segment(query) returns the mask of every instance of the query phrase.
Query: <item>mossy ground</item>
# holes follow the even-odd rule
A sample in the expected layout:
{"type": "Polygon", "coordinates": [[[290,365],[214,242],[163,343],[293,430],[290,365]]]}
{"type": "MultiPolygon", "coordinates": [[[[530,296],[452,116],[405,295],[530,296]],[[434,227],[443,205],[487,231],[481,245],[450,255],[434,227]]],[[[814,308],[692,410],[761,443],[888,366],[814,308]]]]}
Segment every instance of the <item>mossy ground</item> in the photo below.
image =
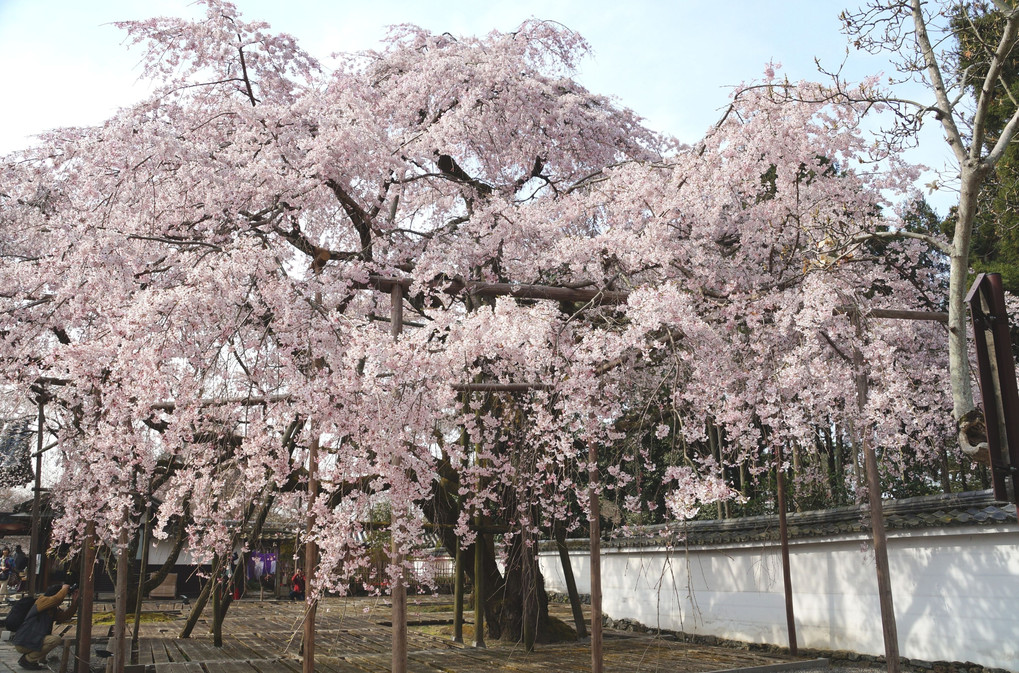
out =
{"type": "MultiPolygon", "coordinates": [[[[140,619],[140,623],[152,623],[169,622],[174,621],[180,618],[180,614],[158,611],[151,612],[141,612],[140,619]]],[[[107,612],[97,613],[93,615],[93,625],[113,625],[115,621],[115,613],[111,611],[107,612]]],[[[134,618],[134,614],[128,614],[128,624],[133,623],[134,618]]]]}

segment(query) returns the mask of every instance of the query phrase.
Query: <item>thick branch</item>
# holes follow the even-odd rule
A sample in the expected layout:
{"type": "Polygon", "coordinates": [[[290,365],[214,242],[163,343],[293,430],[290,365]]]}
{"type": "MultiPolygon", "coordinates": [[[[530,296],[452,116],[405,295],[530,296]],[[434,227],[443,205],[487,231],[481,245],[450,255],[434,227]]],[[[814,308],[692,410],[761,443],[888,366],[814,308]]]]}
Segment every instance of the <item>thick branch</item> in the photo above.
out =
{"type": "Polygon", "coordinates": [[[962,135],[956,123],[952,107],[936,55],[927,32],[921,0],[912,0],[911,4],[917,42],[920,47],[935,94],[939,106],[942,111],[940,120],[946,132],[950,144],[960,164],[966,161],[965,147],[962,135]]]}
{"type": "Polygon", "coordinates": [[[876,231],[860,234],[851,238],[851,243],[861,243],[871,239],[880,239],[895,240],[908,238],[922,241],[945,255],[951,255],[953,250],[951,245],[929,234],[904,230],[894,230],[892,231],[876,231]]]}
{"type": "MultiPolygon", "coordinates": [[[[983,147],[987,115],[994,97],[994,91],[1004,64],[1004,60],[1010,53],[1015,45],[1019,28],[1016,10],[1008,12],[1001,38],[991,60],[977,99],[977,104],[973,124],[973,138],[970,153],[972,159],[977,159],[983,147]]],[[[993,151],[984,161],[992,167],[997,160],[994,156],[1000,157],[1014,133],[1018,110],[1009,122],[994,148],[1000,152],[993,151]]]]}
{"type": "Polygon", "coordinates": [[[333,192],[346,212],[358,234],[361,246],[361,255],[367,261],[372,261],[372,252],[371,248],[372,238],[372,218],[344,189],[337,181],[331,180],[326,180],[326,184],[333,192]]]}

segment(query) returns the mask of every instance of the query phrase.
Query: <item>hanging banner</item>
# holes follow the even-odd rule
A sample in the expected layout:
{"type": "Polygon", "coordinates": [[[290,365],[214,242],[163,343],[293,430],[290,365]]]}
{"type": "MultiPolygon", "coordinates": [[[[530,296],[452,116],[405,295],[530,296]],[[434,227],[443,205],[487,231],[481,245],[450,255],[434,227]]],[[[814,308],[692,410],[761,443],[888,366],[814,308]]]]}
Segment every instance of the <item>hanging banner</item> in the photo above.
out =
{"type": "Polygon", "coordinates": [[[248,580],[258,580],[266,583],[268,578],[274,578],[276,570],[277,556],[276,552],[252,552],[249,557],[247,565],[248,569],[248,580]]]}

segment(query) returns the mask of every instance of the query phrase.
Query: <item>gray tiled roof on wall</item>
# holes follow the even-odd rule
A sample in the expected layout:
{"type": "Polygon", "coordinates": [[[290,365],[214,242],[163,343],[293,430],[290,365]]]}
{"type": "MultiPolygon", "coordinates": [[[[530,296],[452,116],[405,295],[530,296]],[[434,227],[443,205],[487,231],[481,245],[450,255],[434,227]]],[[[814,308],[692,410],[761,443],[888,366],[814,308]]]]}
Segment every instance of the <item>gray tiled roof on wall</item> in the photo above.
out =
{"type": "MultiPolygon", "coordinates": [[[[995,501],[991,490],[926,496],[885,501],[882,507],[887,531],[949,528],[959,526],[1016,524],[1016,505],[995,501]]],[[[699,520],[633,529],[629,534],[619,537],[611,537],[602,544],[606,547],[625,547],[660,546],[681,541],[685,545],[699,545],[778,542],[779,538],[779,524],[777,514],[719,520],[699,520]]],[[[870,529],[869,507],[865,504],[822,510],[787,514],[789,540],[868,534],[870,529]]],[[[587,548],[587,539],[573,539],[568,541],[570,548],[587,548]]],[[[542,549],[554,549],[552,543],[544,543],[542,549]]]]}

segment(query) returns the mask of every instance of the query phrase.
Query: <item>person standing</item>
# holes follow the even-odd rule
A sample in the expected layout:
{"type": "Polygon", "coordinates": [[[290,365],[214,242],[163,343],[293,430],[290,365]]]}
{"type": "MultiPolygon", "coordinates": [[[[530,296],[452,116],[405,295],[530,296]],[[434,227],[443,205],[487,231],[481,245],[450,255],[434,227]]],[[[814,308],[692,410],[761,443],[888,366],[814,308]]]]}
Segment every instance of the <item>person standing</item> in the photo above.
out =
{"type": "Polygon", "coordinates": [[[74,591],[71,603],[67,609],[61,610],[60,606],[73,588],[67,584],[56,584],[48,588],[45,593],[37,599],[26,616],[24,621],[10,639],[16,651],[23,655],[17,660],[20,667],[29,670],[41,670],[49,652],[61,644],[62,639],[52,634],[53,624],[69,621],[76,614],[78,593],[74,591]]]}
{"type": "Polygon", "coordinates": [[[290,601],[299,600],[303,601],[305,598],[305,576],[302,568],[298,567],[291,579],[292,587],[290,593],[290,601]]]}
{"type": "Polygon", "coordinates": [[[20,575],[24,574],[28,567],[29,561],[27,554],[22,549],[21,545],[17,544],[13,553],[12,556],[14,563],[16,572],[20,575]]]}
{"type": "Polygon", "coordinates": [[[0,552],[0,601],[5,601],[8,597],[8,588],[12,573],[15,571],[15,564],[14,560],[10,555],[10,551],[8,547],[4,547],[0,552]]]}

